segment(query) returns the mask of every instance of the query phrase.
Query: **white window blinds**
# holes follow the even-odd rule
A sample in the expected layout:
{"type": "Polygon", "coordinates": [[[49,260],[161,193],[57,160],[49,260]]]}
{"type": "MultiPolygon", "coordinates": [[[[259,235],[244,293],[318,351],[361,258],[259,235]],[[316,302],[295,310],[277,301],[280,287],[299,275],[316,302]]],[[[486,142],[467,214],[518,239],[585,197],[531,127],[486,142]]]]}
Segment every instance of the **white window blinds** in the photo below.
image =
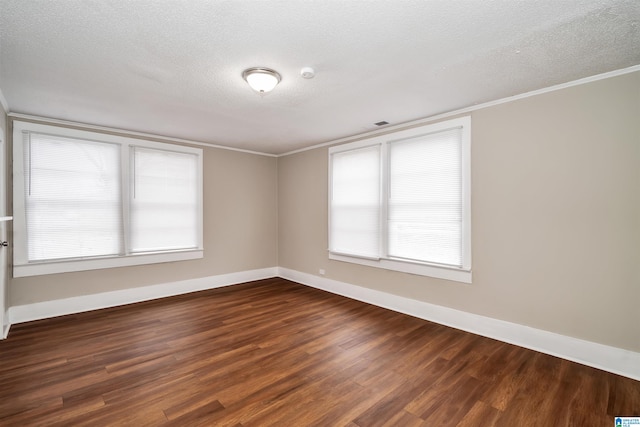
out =
{"type": "Polygon", "coordinates": [[[471,121],[469,116],[392,132],[329,148],[329,259],[416,274],[471,283],[471,214],[470,171],[471,121]]]}
{"type": "Polygon", "coordinates": [[[198,246],[198,208],[198,158],[196,154],[182,153],[148,148],[134,147],[132,151],[133,176],[131,193],[131,252],[144,252],[194,248],[198,246]]]}
{"type": "Polygon", "coordinates": [[[199,148],[138,139],[86,130],[15,120],[13,126],[13,207],[14,224],[13,277],[19,277],[188,260],[203,258],[203,150],[199,148]]]}
{"type": "Polygon", "coordinates": [[[122,248],[122,216],[120,182],[120,149],[117,145],[32,133],[25,135],[25,194],[28,260],[32,261],[103,256],[120,254],[122,248]]]}
{"type": "Polygon", "coordinates": [[[393,257],[462,267],[462,208],[462,179],[461,128],[457,128],[396,142],[390,142],[389,147],[388,243],[388,256],[393,257]]]}
{"type": "Polygon", "coordinates": [[[380,147],[376,145],[369,147],[336,153],[332,155],[331,203],[330,248],[331,252],[355,255],[378,259],[380,250],[380,147]]]}

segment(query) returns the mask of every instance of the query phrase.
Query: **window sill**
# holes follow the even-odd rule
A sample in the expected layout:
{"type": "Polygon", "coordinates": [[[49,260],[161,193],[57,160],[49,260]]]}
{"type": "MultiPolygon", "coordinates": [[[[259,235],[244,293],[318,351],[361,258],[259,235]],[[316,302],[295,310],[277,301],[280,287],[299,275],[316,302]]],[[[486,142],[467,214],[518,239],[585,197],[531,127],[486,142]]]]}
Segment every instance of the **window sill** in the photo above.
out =
{"type": "Polygon", "coordinates": [[[190,250],[161,253],[148,253],[125,256],[63,261],[35,263],[13,266],[13,278],[82,271],[110,268],[170,262],[197,259],[203,258],[203,249],[190,250]]]}
{"type": "Polygon", "coordinates": [[[472,272],[465,270],[440,266],[406,262],[386,259],[372,260],[374,259],[361,258],[332,253],[330,251],[328,259],[368,266],[418,275],[448,280],[465,283],[472,284],[472,272]]]}

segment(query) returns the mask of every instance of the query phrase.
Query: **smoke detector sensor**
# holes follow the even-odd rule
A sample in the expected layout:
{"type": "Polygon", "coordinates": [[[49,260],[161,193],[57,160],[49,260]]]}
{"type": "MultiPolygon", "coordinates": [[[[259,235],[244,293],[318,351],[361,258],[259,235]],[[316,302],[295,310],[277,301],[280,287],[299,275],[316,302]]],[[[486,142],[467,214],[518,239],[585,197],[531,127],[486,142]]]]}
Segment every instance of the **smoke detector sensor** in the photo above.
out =
{"type": "Polygon", "coordinates": [[[314,77],[315,76],[315,72],[313,68],[309,67],[303,67],[301,70],[301,76],[306,79],[310,79],[314,77]]]}

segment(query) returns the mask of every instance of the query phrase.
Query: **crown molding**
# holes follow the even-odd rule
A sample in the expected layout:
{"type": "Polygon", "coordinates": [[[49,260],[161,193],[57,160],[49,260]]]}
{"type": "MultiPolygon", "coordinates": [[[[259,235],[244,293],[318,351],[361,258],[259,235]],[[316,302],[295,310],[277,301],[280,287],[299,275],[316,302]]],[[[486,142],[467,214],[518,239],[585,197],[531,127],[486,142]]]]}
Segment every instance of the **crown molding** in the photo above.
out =
{"type": "Polygon", "coordinates": [[[277,155],[255,151],[236,148],[215,144],[179,138],[169,137],[156,134],[132,131],[116,128],[88,124],[58,119],[49,118],[26,114],[12,112],[7,115],[14,120],[23,120],[34,121],[46,124],[68,126],[85,130],[114,133],[121,134],[127,136],[147,138],[153,139],[162,142],[169,142],[193,145],[245,153],[270,157],[277,157],[277,155]]]}
{"type": "Polygon", "coordinates": [[[640,71],[640,65],[633,66],[596,75],[528,92],[455,110],[429,117],[386,127],[379,129],[346,137],[283,153],[277,156],[282,157],[319,148],[350,142],[360,139],[366,138],[421,125],[456,116],[465,114],[482,109],[531,97],[597,81],[640,71]]]}

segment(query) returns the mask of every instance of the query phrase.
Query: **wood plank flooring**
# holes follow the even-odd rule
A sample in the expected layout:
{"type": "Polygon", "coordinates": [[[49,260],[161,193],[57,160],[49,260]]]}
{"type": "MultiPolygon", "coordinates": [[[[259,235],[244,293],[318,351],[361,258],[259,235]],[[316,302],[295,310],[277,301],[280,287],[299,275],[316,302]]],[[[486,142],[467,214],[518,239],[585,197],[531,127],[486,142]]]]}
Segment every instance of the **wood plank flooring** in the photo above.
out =
{"type": "Polygon", "coordinates": [[[614,415],[640,416],[640,382],[320,291],[281,279],[270,279],[236,286],[14,326],[7,340],[0,342],[0,426],[358,426],[613,426],[614,415]]]}

